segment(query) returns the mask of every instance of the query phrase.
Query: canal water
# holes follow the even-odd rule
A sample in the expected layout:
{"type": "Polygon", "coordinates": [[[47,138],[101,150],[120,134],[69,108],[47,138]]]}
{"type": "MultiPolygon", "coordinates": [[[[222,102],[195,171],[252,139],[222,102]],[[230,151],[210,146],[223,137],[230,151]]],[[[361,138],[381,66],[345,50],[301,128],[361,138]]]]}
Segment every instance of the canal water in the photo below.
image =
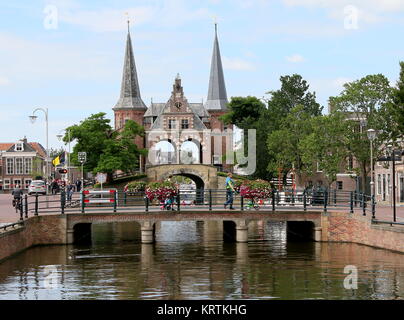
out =
{"type": "Polygon", "coordinates": [[[286,223],[251,222],[249,233],[251,241],[247,244],[222,242],[223,231],[222,224],[218,222],[163,222],[158,224],[156,230],[156,242],[153,246],[139,244],[140,230],[137,223],[121,223],[99,224],[92,226],[92,245],[46,246],[29,249],[7,260],[0,264],[0,299],[404,299],[404,254],[353,244],[301,242],[288,242],[286,238],[286,223]],[[347,276],[354,276],[355,267],[357,271],[357,290],[347,276]]]}

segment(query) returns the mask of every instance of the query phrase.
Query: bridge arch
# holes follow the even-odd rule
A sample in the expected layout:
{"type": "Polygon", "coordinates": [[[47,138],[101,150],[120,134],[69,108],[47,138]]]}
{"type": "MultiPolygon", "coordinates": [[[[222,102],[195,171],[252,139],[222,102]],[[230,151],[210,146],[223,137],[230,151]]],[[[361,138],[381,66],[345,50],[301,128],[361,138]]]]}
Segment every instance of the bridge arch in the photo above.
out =
{"type": "Polygon", "coordinates": [[[183,176],[187,177],[191,179],[196,183],[197,187],[202,187],[202,189],[217,189],[218,187],[217,169],[214,166],[198,164],[188,164],[190,165],[182,164],[171,164],[167,165],[163,165],[151,166],[146,169],[147,176],[149,181],[161,181],[167,179],[171,176],[183,176]]]}

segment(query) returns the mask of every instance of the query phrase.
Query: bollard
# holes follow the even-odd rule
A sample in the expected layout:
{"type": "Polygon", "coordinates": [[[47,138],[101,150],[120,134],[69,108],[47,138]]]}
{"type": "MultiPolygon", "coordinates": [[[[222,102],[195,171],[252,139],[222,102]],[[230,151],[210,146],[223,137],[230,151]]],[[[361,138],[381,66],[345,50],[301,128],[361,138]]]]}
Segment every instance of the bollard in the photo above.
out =
{"type": "Polygon", "coordinates": [[[372,199],[372,219],[376,219],[375,214],[375,210],[376,212],[375,207],[376,203],[375,201],[375,197],[373,194],[372,199]]]}
{"type": "Polygon", "coordinates": [[[242,195],[240,200],[241,204],[241,211],[244,211],[244,198],[242,195]]]}
{"type": "Polygon", "coordinates": [[[324,210],[325,214],[327,212],[328,196],[328,192],[326,189],[324,192],[324,210]]]}
{"type": "Polygon", "coordinates": [[[304,211],[307,211],[307,204],[306,191],[304,191],[303,194],[303,205],[304,211]]]}
{"type": "Polygon", "coordinates": [[[353,214],[354,212],[354,195],[352,191],[350,193],[350,213],[353,214]]]}
{"type": "Polygon", "coordinates": [[[65,190],[62,190],[61,193],[60,197],[61,201],[60,199],[61,203],[61,214],[64,214],[65,212],[66,198],[66,194],[65,190]]]}
{"type": "Polygon", "coordinates": [[[35,197],[35,216],[38,216],[38,195],[36,192],[35,197]]]}
{"type": "Polygon", "coordinates": [[[25,203],[25,217],[27,220],[28,216],[28,195],[25,195],[24,199],[25,203]]]}
{"type": "Polygon", "coordinates": [[[20,213],[20,220],[23,221],[23,211],[22,204],[22,200],[20,197],[19,200],[18,200],[16,205],[18,206],[17,210],[18,209],[20,213]]]}
{"type": "Polygon", "coordinates": [[[213,210],[212,209],[212,191],[213,190],[209,189],[209,211],[213,210]]]}
{"type": "Polygon", "coordinates": [[[271,197],[272,195],[272,211],[275,212],[275,191],[273,188],[272,192],[271,197]]]}
{"type": "Polygon", "coordinates": [[[366,216],[366,206],[365,195],[363,192],[361,200],[362,206],[363,216],[366,216]]]}

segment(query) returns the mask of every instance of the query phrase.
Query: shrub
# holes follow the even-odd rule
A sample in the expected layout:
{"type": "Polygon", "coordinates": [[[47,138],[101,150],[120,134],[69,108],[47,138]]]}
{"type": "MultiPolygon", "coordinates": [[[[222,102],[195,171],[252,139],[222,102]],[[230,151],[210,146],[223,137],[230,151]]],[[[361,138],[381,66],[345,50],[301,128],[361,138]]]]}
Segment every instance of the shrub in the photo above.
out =
{"type": "Polygon", "coordinates": [[[270,198],[272,190],[271,184],[269,182],[262,180],[256,180],[252,181],[244,181],[240,187],[240,193],[244,198],[251,199],[265,199],[270,198]]]}

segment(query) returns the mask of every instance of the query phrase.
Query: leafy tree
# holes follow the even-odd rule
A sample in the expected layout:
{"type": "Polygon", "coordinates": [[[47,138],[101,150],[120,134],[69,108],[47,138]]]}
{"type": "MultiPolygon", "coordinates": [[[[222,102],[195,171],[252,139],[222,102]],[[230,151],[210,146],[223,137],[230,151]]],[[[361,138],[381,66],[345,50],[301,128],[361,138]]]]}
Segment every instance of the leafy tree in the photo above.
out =
{"type": "MultiPolygon", "coordinates": [[[[267,158],[267,152],[265,144],[259,141],[265,141],[267,133],[262,127],[262,120],[266,111],[266,105],[256,97],[247,96],[249,97],[233,97],[228,105],[229,112],[224,115],[220,118],[225,124],[234,124],[239,128],[244,130],[245,134],[243,135],[244,153],[246,156],[248,153],[248,129],[256,129],[256,137],[257,141],[256,148],[256,158],[257,162],[256,167],[256,171],[253,175],[253,177],[267,178],[266,164],[267,158]]],[[[236,155],[233,160],[237,160],[236,155]]],[[[239,166],[243,168],[243,165],[239,166]]]]}
{"type": "MultiPolygon", "coordinates": [[[[306,170],[307,165],[303,160],[303,153],[301,149],[301,141],[307,138],[312,132],[312,125],[311,120],[314,116],[305,110],[304,106],[299,105],[291,109],[289,114],[280,122],[280,129],[274,131],[269,134],[267,140],[267,145],[270,158],[267,169],[274,175],[281,169],[285,178],[287,173],[294,167],[296,172],[300,177],[306,170]]],[[[310,161],[309,166],[311,167],[312,163],[310,161]]]]}
{"type": "MultiPolygon", "coordinates": [[[[110,180],[113,172],[119,170],[126,172],[133,170],[137,167],[139,154],[146,155],[146,150],[139,149],[134,142],[135,137],[144,135],[144,128],[131,120],[127,121],[122,131],[114,131],[110,125],[110,120],[105,118],[105,113],[98,113],[92,115],[83,121],[78,125],[74,125],[68,128],[70,131],[71,139],[77,141],[72,153],[71,158],[72,163],[79,165],[78,156],[78,152],[87,152],[87,160],[84,165],[85,171],[92,171],[93,173],[102,172],[109,174],[108,180],[110,180]]],[[[63,137],[63,141],[68,142],[68,134],[63,137]]]]}
{"type": "Polygon", "coordinates": [[[395,142],[399,140],[403,140],[404,136],[404,62],[400,62],[400,75],[395,88],[392,89],[392,98],[390,102],[386,104],[382,110],[385,121],[385,130],[389,136],[389,140],[395,142]]]}
{"type": "MultiPolygon", "coordinates": [[[[381,74],[369,75],[359,80],[345,84],[343,92],[338,97],[330,97],[330,103],[332,110],[343,112],[347,120],[348,126],[347,145],[349,151],[360,165],[358,169],[362,179],[362,191],[366,193],[366,178],[370,170],[370,152],[369,141],[367,137],[367,129],[371,128],[379,131],[383,130],[384,134],[379,134],[377,138],[374,142],[374,151],[380,150],[381,143],[386,139],[385,122],[384,113],[381,111],[383,107],[390,99],[392,91],[387,78],[381,74]]],[[[374,157],[378,156],[376,151],[374,157]]]]}
{"type": "Polygon", "coordinates": [[[338,172],[341,172],[343,160],[347,158],[348,154],[347,143],[347,138],[346,136],[349,130],[349,126],[343,113],[337,112],[329,115],[316,117],[310,120],[311,133],[302,139],[299,144],[299,149],[302,154],[302,161],[306,164],[305,169],[305,173],[310,176],[317,171],[317,165],[320,167],[328,181],[329,185],[336,180],[338,172]]]}

